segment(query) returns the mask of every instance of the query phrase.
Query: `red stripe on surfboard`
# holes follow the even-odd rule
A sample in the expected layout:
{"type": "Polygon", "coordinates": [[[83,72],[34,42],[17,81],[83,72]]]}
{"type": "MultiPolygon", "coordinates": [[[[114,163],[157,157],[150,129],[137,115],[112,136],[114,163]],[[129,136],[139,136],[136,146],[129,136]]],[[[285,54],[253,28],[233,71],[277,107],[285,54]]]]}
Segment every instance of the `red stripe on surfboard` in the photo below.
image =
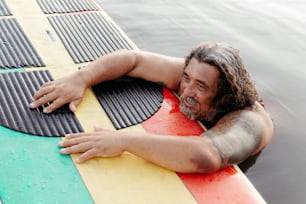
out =
{"type": "MultiPolygon", "coordinates": [[[[263,200],[259,197],[257,192],[247,184],[246,179],[232,167],[231,167],[209,174],[186,174],[178,173],[178,175],[188,189],[192,194],[199,204],[208,203],[262,203],[263,200]]],[[[195,121],[190,120],[179,111],[179,100],[173,93],[173,92],[167,89],[163,89],[164,100],[160,109],[150,118],[142,123],[143,127],[148,133],[163,134],[167,134],[180,136],[197,135],[201,135],[205,130],[195,121]]]]}

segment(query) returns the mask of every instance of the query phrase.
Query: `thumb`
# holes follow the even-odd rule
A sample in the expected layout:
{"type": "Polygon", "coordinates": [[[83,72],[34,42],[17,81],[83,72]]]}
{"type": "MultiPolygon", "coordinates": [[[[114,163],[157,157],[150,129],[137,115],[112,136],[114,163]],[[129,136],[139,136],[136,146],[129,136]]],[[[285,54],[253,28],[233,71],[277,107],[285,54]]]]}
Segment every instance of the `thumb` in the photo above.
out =
{"type": "Polygon", "coordinates": [[[69,108],[72,112],[75,112],[78,105],[80,104],[81,100],[82,99],[77,99],[79,100],[75,100],[71,102],[70,101],[69,108]]]}
{"type": "Polygon", "coordinates": [[[104,130],[98,125],[94,125],[94,131],[96,132],[104,130]]]}

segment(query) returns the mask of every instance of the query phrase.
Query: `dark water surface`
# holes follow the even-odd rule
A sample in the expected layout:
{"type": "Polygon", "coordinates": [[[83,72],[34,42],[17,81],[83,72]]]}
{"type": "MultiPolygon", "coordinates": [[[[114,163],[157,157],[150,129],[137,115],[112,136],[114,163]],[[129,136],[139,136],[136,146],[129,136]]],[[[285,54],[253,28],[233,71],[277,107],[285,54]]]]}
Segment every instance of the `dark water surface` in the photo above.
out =
{"type": "Polygon", "coordinates": [[[258,157],[255,164],[246,171],[247,176],[268,203],[284,204],[293,203],[306,203],[304,198],[306,186],[306,137],[305,133],[306,125],[306,112],[305,108],[306,100],[306,68],[304,64],[306,56],[306,1],[298,0],[245,0],[241,1],[235,0],[156,0],[152,1],[136,0],[99,0],[99,4],[124,31],[140,49],[157,52],[179,57],[184,57],[194,45],[207,40],[220,40],[239,48],[261,95],[265,99],[266,106],[273,118],[275,125],[275,133],[271,142],[258,157]]]}

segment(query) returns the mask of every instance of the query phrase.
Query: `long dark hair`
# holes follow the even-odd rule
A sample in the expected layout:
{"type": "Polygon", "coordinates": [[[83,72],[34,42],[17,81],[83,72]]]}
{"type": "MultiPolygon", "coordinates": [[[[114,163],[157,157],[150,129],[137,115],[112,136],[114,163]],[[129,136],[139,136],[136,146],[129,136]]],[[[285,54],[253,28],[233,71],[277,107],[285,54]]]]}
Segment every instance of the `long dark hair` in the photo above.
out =
{"type": "Polygon", "coordinates": [[[218,68],[220,72],[220,76],[218,82],[218,88],[217,93],[211,104],[214,108],[216,112],[216,117],[212,120],[215,122],[227,113],[253,105],[255,101],[259,101],[262,105],[262,101],[259,97],[257,91],[253,82],[245,66],[242,61],[239,51],[227,44],[223,43],[210,41],[211,42],[206,42],[194,48],[186,58],[185,61],[185,65],[187,66],[192,58],[196,58],[200,62],[204,62],[218,68]]]}

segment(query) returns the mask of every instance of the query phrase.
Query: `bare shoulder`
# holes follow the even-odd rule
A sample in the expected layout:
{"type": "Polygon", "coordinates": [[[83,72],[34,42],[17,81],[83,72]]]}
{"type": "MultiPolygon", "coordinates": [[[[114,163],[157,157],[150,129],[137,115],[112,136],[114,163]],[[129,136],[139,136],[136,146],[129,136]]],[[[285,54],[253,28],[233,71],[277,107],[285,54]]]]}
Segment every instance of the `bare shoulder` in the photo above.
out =
{"type": "Polygon", "coordinates": [[[251,107],[229,113],[219,120],[216,125],[204,133],[203,135],[206,135],[210,138],[212,145],[218,150],[221,161],[221,167],[226,167],[226,166],[239,163],[262,150],[270,140],[272,136],[273,132],[273,124],[271,119],[269,115],[265,110],[259,103],[256,103],[251,107]]]}

